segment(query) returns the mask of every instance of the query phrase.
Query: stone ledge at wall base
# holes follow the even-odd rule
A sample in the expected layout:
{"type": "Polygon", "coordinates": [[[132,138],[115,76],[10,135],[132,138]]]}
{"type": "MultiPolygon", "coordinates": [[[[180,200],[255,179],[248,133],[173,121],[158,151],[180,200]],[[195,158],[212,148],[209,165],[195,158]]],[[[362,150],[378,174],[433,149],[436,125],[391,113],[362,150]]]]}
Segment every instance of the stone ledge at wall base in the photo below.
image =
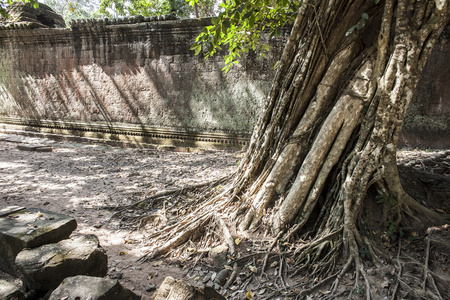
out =
{"type": "Polygon", "coordinates": [[[63,280],[61,284],[52,292],[48,300],[59,300],[63,299],[68,300],[86,299],[95,300],[138,300],[142,298],[133,292],[121,286],[117,280],[94,277],[86,276],[75,276],[73,277],[69,277],[63,280]]]}
{"type": "Polygon", "coordinates": [[[55,289],[65,278],[78,275],[83,275],[101,277],[107,275],[107,257],[106,252],[99,244],[98,238],[94,235],[85,235],[63,240],[57,243],[44,245],[40,247],[28,250],[24,250],[19,253],[16,258],[16,264],[24,275],[24,279],[29,289],[40,291],[47,291],[55,289]]]}
{"type": "Polygon", "coordinates": [[[147,145],[156,145],[166,147],[184,147],[200,149],[242,149],[248,144],[250,137],[250,133],[235,133],[198,131],[198,132],[172,128],[159,128],[150,126],[114,123],[86,123],[66,122],[47,120],[37,120],[13,118],[0,116],[0,131],[6,132],[13,131],[26,131],[30,134],[35,133],[58,135],[60,140],[66,137],[93,139],[119,145],[129,145],[141,147],[147,145]]]}
{"type": "Polygon", "coordinates": [[[69,237],[72,232],[76,229],[77,224],[74,218],[48,211],[31,208],[27,209],[18,207],[8,210],[8,207],[2,207],[5,212],[0,215],[0,269],[14,276],[19,276],[20,272],[17,268],[14,262],[17,254],[25,248],[35,248],[46,244],[58,242],[69,237]]]}

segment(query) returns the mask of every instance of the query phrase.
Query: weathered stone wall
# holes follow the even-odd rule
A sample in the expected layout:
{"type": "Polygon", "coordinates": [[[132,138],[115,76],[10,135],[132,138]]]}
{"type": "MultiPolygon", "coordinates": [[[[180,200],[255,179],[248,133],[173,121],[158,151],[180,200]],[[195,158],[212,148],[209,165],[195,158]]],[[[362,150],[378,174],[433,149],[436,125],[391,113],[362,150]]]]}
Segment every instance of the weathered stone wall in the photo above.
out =
{"type": "Polygon", "coordinates": [[[446,148],[450,148],[450,45],[449,41],[450,33],[450,24],[444,30],[440,38],[434,48],[423,72],[415,93],[408,110],[404,123],[401,141],[403,145],[415,147],[446,148]]]}
{"type": "MultiPolygon", "coordinates": [[[[121,20],[83,21],[73,25],[71,29],[32,29],[0,30],[0,119],[13,123],[19,119],[32,120],[39,125],[45,120],[58,121],[58,124],[83,124],[105,128],[114,128],[127,125],[135,128],[160,128],[182,132],[217,132],[248,135],[252,130],[258,115],[264,105],[274,71],[272,66],[281,54],[283,43],[282,39],[270,41],[273,49],[268,60],[259,60],[253,55],[248,55],[241,65],[227,73],[222,72],[223,60],[220,56],[205,60],[203,56],[195,56],[190,47],[198,34],[210,20],[182,20],[152,21],[140,19],[124,25],[121,20]]],[[[443,117],[448,136],[449,101],[448,96],[449,69],[441,69],[443,59],[448,64],[449,44],[445,38],[425,73],[432,73],[426,85],[421,83],[418,96],[412,106],[425,108],[409,117],[410,121],[421,114],[434,117],[435,112],[443,117]],[[444,81],[434,81],[436,73],[444,73],[444,81]],[[436,91],[436,95],[429,93],[430,89],[436,91]]],[[[407,121],[406,124],[417,124],[408,127],[407,138],[402,141],[413,146],[421,145],[415,134],[421,127],[421,123],[407,121]]],[[[160,134],[161,139],[168,136],[160,134]]]]}
{"type": "Polygon", "coordinates": [[[36,119],[91,122],[123,123],[198,131],[217,131],[240,133],[250,133],[269,87],[273,71],[272,64],[281,52],[282,43],[273,42],[274,48],[270,60],[259,60],[252,56],[248,57],[241,66],[233,69],[226,74],[220,70],[224,67],[221,57],[205,60],[203,56],[195,56],[190,47],[198,34],[210,20],[173,20],[169,21],[140,22],[133,24],[82,24],[72,29],[0,30],[0,60],[1,115],[36,119]]]}

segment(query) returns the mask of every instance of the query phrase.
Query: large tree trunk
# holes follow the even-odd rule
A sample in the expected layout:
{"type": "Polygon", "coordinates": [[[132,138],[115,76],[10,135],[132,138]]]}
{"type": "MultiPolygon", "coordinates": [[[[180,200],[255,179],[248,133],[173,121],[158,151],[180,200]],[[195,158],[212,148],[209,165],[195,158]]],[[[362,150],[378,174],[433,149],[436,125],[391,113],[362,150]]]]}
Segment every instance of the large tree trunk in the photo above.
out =
{"type": "Polygon", "coordinates": [[[381,194],[398,200],[402,208],[409,206],[422,211],[431,219],[437,216],[412,203],[411,198],[405,194],[399,183],[395,158],[396,146],[404,115],[423,67],[435,41],[449,17],[446,1],[402,1],[392,1],[380,2],[356,0],[352,1],[305,1],[299,13],[269,97],[266,111],[256,127],[246,158],[240,169],[235,186],[238,191],[246,190],[246,204],[249,208],[240,224],[241,229],[256,227],[267,210],[275,206],[271,223],[275,233],[295,225],[296,231],[304,225],[320,200],[327,201],[328,205],[322,205],[322,216],[333,214],[334,219],[341,219],[337,224],[344,222],[344,235],[349,236],[369,187],[375,185],[381,194]],[[360,29],[349,32],[349,28],[360,22],[360,29]],[[340,211],[337,215],[329,209],[333,206],[340,211]],[[368,19],[362,18],[367,13],[368,19]]]}
{"type": "Polygon", "coordinates": [[[158,255],[183,242],[199,227],[210,221],[216,214],[233,212],[233,218],[242,230],[264,227],[271,230],[274,236],[288,238],[305,232],[314,237],[311,242],[299,248],[300,260],[315,251],[324,272],[329,271],[332,259],[340,249],[346,251],[349,258],[342,271],[346,271],[353,261],[357,271],[364,273],[357,251],[368,243],[358,230],[358,219],[364,207],[369,188],[387,199],[395,199],[397,210],[388,212],[391,219],[397,224],[420,218],[438,223],[442,221],[439,216],[416,203],[401,187],[396,166],[397,142],[405,113],[422,70],[432,48],[441,31],[449,19],[448,0],[382,0],[378,3],[374,0],[304,0],[297,17],[277,71],[264,114],[257,124],[246,154],[228,190],[199,207],[189,222],[187,216],[181,232],[173,237],[173,231],[165,237],[172,237],[152,255],[158,255]],[[326,247],[329,251],[325,260],[320,254],[326,247]]]}

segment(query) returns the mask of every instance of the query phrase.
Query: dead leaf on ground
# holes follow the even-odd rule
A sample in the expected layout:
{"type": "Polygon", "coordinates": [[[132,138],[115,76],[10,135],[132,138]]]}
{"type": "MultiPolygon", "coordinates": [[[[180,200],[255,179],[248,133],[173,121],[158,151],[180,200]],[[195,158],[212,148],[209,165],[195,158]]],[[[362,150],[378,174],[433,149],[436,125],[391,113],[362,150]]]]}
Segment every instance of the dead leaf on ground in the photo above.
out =
{"type": "Polygon", "coordinates": [[[163,261],[154,261],[150,264],[152,264],[152,266],[157,267],[155,266],[159,266],[163,264],[163,261]]]}

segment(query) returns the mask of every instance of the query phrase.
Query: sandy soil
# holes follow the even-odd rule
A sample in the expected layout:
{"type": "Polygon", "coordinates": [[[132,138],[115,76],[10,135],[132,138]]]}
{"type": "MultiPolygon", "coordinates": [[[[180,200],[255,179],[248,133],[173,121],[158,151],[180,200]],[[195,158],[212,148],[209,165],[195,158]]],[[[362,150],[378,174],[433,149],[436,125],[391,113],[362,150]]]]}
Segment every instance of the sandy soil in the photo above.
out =
{"type": "MultiPolygon", "coordinates": [[[[16,137],[17,142],[0,141],[0,205],[18,205],[30,208],[38,208],[62,213],[74,217],[78,223],[78,227],[73,234],[94,234],[98,236],[102,247],[106,249],[109,260],[109,276],[120,280],[123,285],[148,299],[151,294],[145,290],[152,284],[158,286],[165,276],[172,275],[180,278],[184,277],[183,269],[178,266],[152,264],[136,262],[144,253],[145,248],[141,246],[146,240],[146,233],[123,228],[116,222],[109,222],[112,212],[109,208],[134,202],[165,189],[212,180],[232,172],[238,163],[238,153],[215,151],[192,153],[181,153],[164,150],[146,149],[124,149],[98,144],[86,144],[66,142],[59,142],[43,139],[16,137]],[[52,152],[23,151],[16,148],[20,144],[44,144],[52,146],[52,152]]],[[[3,138],[12,136],[3,134],[3,138]]]]}
{"type": "MultiPolygon", "coordinates": [[[[213,151],[192,153],[175,152],[159,149],[123,149],[100,144],[90,144],[70,142],[58,142],[50,140],[8,135],[0,135],[0,205],[18,205],[30,208],[38,208],[62,213],[76,218],[78,227],[74,234],[94,234],[98,236],[102,247],[106,249],[109,261],[109,277],[119,279],[124,286],[134,291],[145,299],[149,299],[154,286],[158,286],[167,275],[188,281],[193,284],[201,283],[208,270],[208,266],[196,267],[194,273],[184,262],[156,261],[149,263],[136,262],[147,250],[148,233],[110,218],[114,212],[112,208],[136,202],[163,190],[212,180],[231,173],[236,167],[243,154],[236,152],[213,151]],[[19,150],[17,146],[26,144],[44,144],[52,147],[52,152],[35,152],[19,150]],[[2,140],[7,137],[16,142],[2,140]]],[[[399,169],[405,188],[425,205],[442,213],[450,213],[450,151],[421,151],[413,150],[403,150],[398,153],[399,169]],[[435,157],[438,153],[444,154],[442,159],[426,160],[435,157]]],[[[438,268],[442,269],[447,264],[449,258],[444,249],[438,254],[444,257],[438,268]]],[[[423,256],[424,247],[422,242],[405,248],[417,248],[418,257],[423,256]]]]}

